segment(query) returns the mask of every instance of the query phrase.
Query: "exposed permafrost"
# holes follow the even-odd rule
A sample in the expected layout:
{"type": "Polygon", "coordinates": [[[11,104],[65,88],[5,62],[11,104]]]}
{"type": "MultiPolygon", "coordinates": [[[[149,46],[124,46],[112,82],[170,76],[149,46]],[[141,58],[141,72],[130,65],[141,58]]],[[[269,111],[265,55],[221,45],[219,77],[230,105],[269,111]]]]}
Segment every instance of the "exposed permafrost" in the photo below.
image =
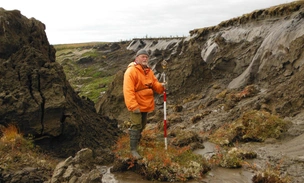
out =
{"type": "Polygon", "coordinates": [[[136,51],[140,49],[145,49],[150,51],[152,56],[155,50],[171,50],[171,49],[175,50],[178,44],[184,40],[184,38],[183,37],[179,38],[161,39],[133,39],[129,46],[126,49],[136,51]]]}
{"type": "MultiPolygon", "coordinates": [[[[270,68],[275,69],[283,66],[277,64],[278,59],[283,59],[288,58],[283,55],[289,54],[288,51],[291,43],[295,40],[304,35],[304,24],[303,19],[299,19],[299,12],[289,19],[276,22],[270,24],[257,27],[255,22],[246,27],[236,27],[223,32],[222,37],[228,42],[238,42],[243,39],[246,41],[251,42],[256,37],[261,37],[264,39],[262,43],[257,51],[250,64],[238,77],[232,80],[228,86],[229,89],[242,87],[248,83],[254,77],[264,78],[263,74],[265,69],[269,70],[270,68]],[[277,59],[269,59],[269,57],[276,57],[277,59]],[[239,36],[235,35],[239,33],[239,36]]],[[[281,60],[281,63],[288,62],[288,60],[281,60]]],[[[210,56],[203,55],[203,58],[209,58],[210,56]]]]}

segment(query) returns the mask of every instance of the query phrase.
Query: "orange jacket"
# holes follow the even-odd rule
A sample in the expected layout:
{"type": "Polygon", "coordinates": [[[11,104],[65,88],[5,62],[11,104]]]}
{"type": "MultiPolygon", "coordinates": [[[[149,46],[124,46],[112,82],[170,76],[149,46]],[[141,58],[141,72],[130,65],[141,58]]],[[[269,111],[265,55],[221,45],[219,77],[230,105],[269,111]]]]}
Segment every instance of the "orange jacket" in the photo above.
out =
{"type": "Polygon", "coordinates": [[[153,71],[149,68],[145,68],[145,71],[140,64],[135,64],[137,63],[133,62],[129,64],[129,65],[126,71],[125,70],[123,85],[123,90],[124,98],[126,106],[129,111],[133,111],[139,108],[141,112],[149,112],[153,111],[155,107],[154,100],[154,91],[160,94],[164,91],[164,87],[162,85],[155,76],[153,71]]]}

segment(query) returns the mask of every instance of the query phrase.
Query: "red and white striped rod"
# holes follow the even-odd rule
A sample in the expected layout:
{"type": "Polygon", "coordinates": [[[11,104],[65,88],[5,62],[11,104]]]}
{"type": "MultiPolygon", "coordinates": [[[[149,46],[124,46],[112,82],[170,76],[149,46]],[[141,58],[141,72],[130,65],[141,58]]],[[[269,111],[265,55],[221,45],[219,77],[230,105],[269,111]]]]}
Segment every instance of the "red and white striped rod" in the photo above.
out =
{"type": "Polygon", "coordinates": [[[167,149],[167,126],[166,111],[166,88],[164,91],[164,134],[165,146],[166,151],[167,149]]]}
{"type": "Polygon", "coordinates": [[[161,63],[163,70],[162,76],[163,80],[164,84],[165,83],[164,87],[165,86],[163,95],[164,99],[164,134],[165,146],[166,151],[167,149],[167,121],[166,117],[167,119],[166,108],[166,99],[167,101],[166,91],[167,83],[165,71],[167,68],[167,61],[165,60],[164,59],[161,63]]]}

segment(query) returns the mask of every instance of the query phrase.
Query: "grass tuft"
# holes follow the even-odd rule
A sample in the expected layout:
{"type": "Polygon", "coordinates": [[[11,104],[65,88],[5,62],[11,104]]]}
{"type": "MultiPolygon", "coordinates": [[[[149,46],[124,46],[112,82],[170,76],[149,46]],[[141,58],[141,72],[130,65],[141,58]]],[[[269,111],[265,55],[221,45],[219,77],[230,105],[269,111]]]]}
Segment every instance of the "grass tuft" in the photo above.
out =
{"type": "Polygon", "coordinates": [[[239,141],[244,142],[251,141],[255,141],[260,142],[264,141],[268,138],[279,138],[283,132],[284,132],[288,129],[290,122],[282,119],[275,115],[268,113],[270,112],[253,110],[245,113],[240,118],[233,122],[229,124],[225,124],[214,132],[214,133],[209,136],[211,142],[221,145],[228,145],[234,142],[239,141]]]}

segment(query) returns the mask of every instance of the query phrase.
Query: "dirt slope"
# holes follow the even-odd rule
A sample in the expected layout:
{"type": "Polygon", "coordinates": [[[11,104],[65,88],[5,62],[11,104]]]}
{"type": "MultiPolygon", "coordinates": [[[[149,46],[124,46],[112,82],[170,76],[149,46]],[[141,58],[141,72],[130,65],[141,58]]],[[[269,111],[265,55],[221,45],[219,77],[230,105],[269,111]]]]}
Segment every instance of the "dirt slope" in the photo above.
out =
{"type": "Polygon", "coordinates": [[[46,150],[60,157],[65,157],[73,155],[83,147],[90,147],[105,153],[114,142],[117,132],[117,124],[115,120],[110,120],[106,117],[101,116],[97,114],[92,101],[80,98],[67,80],[63,68],[59,63],[55,61],[55,50],[53,46],[49,44],[45,32],[45,25],[34,18],[28,19],[17,10],[9,11],[0,8],[0,71],[1,75],[0,80],[1,84],[0,89],[0,127],[10,124],[15,124],[23,135],[33,137],[36,143],[46,150]]]}

